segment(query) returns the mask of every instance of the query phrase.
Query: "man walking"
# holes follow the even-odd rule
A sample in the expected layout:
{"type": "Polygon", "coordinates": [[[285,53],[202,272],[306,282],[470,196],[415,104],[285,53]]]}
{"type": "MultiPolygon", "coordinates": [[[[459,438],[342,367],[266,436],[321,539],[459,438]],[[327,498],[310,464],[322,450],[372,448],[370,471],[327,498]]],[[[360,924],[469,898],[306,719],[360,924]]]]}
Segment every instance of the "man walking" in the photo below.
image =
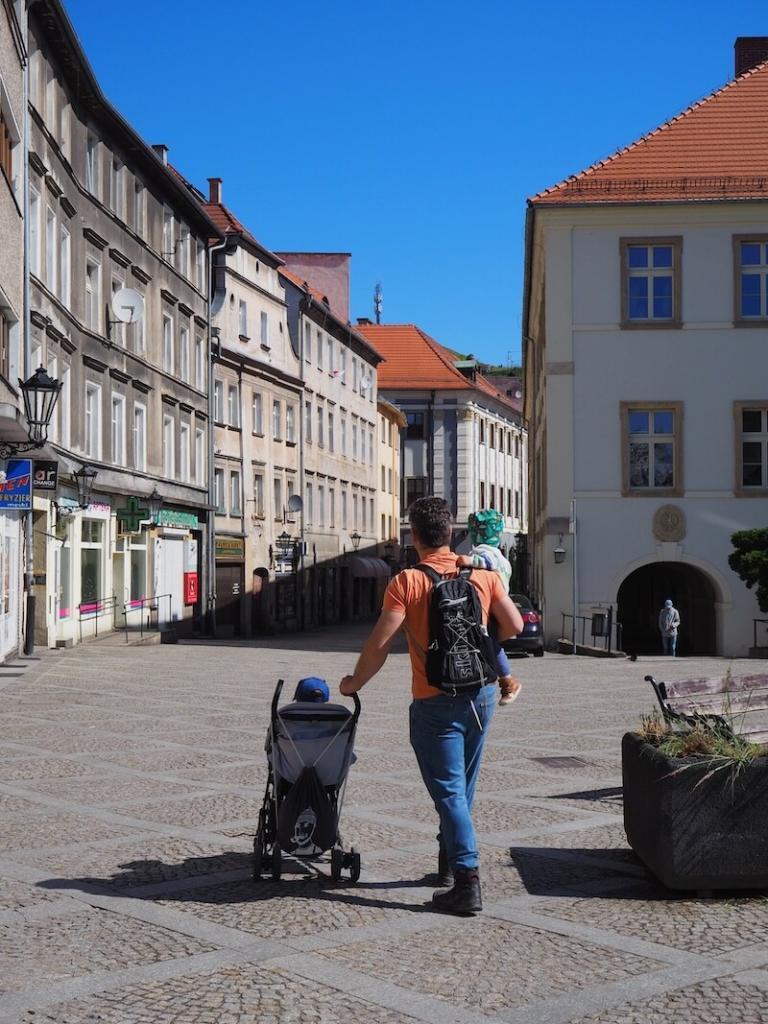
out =
{"type": "Polygon", "coordinates": [[[672,600],[666,599],[659,615],[659,629],[661,634],[663,654],[674,657],[676,656],[676,647],[680,622],[680,616],[678,611],[674,606],[672,600]]]}
{"type": "MultiPolygon", "coordinates": [[[[492,682],[467,691],[447,693],[427,681],[426,652],[430,644],[430,607],[435,574],[441,577],[458,576],[457,556],[450,550],[451,520],[449,506],[442,498],[429,497],[416,500],[408,511],[413,542],[424,570],[406,569],[389,582],[381,615],[366,643],[353,672],[341,681],[340,692],[348,697],[362,688],[383,666],[396,633],[404,626],[411,660],[413,701],[410,708],[410,738],[423,778],[440,818],[439,885],[453,887],[433,895],[434,909],[457,914],[474,914],[482,909],[479,875],[479,858],[471,810],[485,739],[497,698],[496,687],[492,682]]],[[[518,610],[505,591],[496,572],[473,570],[469,578],[478,595],[484,624],[491,614],[496,622],[500,640],[519,634],[524,626],[518,610]]]]}

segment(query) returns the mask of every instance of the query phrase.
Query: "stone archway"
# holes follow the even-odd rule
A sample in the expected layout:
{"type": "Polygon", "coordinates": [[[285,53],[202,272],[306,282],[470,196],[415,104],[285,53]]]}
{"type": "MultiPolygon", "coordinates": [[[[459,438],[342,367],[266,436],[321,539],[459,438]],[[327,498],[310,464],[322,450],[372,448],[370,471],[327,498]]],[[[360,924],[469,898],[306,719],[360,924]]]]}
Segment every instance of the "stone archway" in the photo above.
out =
{"type": "Polygon", "coordinates": [[[661,654],[661,644],[658,626],[658,615],[665,599],[670,598],[680,612],[681,622],[678,643],[678,655],[717,655],[716,609],[715,604],[717,599],[715,587],[709,576],[700,569],[682,562],[656,562],[638,568],[625,578],[618,591],[618,620],[623,626],[623,649],[630,654],[661,654]]]}

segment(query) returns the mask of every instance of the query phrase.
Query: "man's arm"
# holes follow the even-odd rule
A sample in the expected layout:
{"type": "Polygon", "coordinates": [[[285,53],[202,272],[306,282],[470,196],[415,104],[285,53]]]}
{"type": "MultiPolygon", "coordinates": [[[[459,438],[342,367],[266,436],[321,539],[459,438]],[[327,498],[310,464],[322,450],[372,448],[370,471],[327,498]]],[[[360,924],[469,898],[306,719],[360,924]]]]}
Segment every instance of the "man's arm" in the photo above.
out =
{"type": "Polygon", "coordinates": [[[403,611],[384,608],[364,646],[352,674],[344,677],[340,685],[340,692],[347,697],[361,689],[384,665],[394,638],[404,622],[405,616],[403,611]]]}
{"type": "Polygon", "coordinates": [[[498,640],[504,640],[517,635],[523,631],[524,624],[518,608],[508,595],[504,593],[503,589],[500,585],[495,591],[490,608],[490,615],[495,619],[498,629],[498,640]]]}

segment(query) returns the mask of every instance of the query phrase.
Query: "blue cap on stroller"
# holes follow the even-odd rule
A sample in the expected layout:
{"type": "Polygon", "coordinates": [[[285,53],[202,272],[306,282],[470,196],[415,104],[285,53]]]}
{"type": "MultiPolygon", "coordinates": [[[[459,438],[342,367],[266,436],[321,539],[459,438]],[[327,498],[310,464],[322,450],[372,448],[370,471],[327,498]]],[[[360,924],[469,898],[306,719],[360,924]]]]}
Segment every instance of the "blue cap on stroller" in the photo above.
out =
{"type": "Polygon", "coordinates": [[[319,702],[328,702],[330,694],[326,681],[317,677],[308,677],[299,681],[294,697],[294,701],[319,702]]]}

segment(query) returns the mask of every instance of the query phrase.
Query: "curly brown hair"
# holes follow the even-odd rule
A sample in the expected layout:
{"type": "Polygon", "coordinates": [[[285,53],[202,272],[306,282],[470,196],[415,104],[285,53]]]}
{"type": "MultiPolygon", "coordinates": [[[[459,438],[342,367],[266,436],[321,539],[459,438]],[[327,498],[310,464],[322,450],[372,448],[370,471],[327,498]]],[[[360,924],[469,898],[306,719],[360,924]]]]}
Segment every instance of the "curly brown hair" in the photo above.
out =
{"type": "Polygon", "coordinates": [[[416,539],[424,546],[430,548],[438,548],[449,544],[451,535],[451,525],[452,517],[448,503],[442,498],[431,496],[417,499],[409,508],[408,515],[411,528],[416,539]]]}

